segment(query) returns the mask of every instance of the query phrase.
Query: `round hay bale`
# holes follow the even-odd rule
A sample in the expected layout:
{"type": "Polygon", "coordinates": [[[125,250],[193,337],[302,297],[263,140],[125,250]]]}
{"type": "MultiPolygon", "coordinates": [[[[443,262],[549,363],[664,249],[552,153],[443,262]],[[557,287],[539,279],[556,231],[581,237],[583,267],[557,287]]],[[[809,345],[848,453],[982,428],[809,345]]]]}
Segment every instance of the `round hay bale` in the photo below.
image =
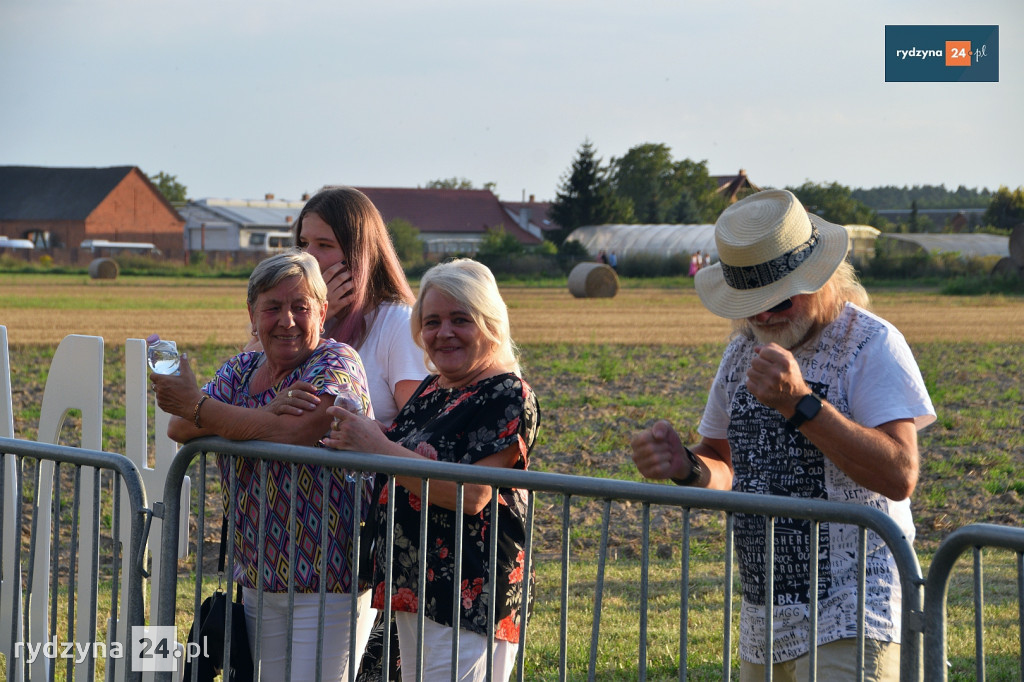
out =
{"type": "Polygon", "coordinates": [[[1017,277],[1024,278],[1024,267],[1018,265],[1011,257],[1002,257],[993,268],[991,274],[994,276],[1017,277]]]}
{"type": "Polygon", "coordinates": [[[97,258],[90,262],[88,269],[89,274],[92,279],[116,279],[119,273],[119,269],[117,264],[112,258],[97,258]]]}
{"type": "Polygon", "coordinates": [[[1010,258],[1020,267],[1024,268],[1024,225],[1018,225],[1012,230],[1009,241],[1009,248],[1010,258]]]}
{"type": "Polygon", "coordinates": [[[618,293],[619,285],[617,274],[610,266],[598,263],[580,263],[573,268],[569,275],[568,282],[569,289],[572,295],[577,298],[612,298],[618,293]]]}

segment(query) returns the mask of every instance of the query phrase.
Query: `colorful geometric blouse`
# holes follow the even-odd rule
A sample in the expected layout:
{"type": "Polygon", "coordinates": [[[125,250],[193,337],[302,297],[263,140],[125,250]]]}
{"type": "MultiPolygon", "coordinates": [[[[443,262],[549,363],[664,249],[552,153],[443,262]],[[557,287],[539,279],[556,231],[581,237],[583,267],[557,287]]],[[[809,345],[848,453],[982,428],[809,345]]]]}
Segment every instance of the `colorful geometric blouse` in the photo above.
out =
{"type": "MultiPolygon", "coordinates": [[[[337,395],[339,385],[351,383],[369,411],[369,397],[364,370],[359,356],[349,345],[323,339],[309,358],[278,385],[261,393],[251,394],[248,388],[252,375],[265,359],[262,351],[244,352],[228,360],[202,390],[212,398],[228,404],[257,409],[269,403],[277,393],[300,380],[312,383],[318,395],[337,395]]],[[[323,488],[319,465],[296,465],[295,588],[298,593],[319,592],[321,562],[320,555],[323,488]]],[[[291,539],[288,522],[292,473],[290,463],[268,461],[265,511],[266,537],[264,548],[264,592],[287,592],[291,539]]],[[[234,542],[235,551],[234,580],[255,589],[258,569],[258,546],[260,515],[260,460],[238,457],[235,462],[237,488],[234,542]]],[[[355,483],[347,482],[343,469],[329,469],[327,478],[328,526],[326,592],[344,592],[350,589],[352,574],[350,557],[355,483]]],[[[232,457],[217,455],[227,510],[232,457]]],[[[362,520],[366,518],[372,497],[372,484],[362,484],[362,520]]]]}

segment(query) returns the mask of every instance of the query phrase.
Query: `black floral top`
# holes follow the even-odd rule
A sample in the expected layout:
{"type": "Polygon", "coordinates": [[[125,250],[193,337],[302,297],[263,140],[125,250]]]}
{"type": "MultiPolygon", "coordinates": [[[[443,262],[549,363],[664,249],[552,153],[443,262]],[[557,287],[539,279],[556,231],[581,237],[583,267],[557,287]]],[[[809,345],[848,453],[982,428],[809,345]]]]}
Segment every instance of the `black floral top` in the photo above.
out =
{"type": "MultiPolygon", "coordinates": [[[[441,461],[472,464],[516,444],[521,453],[513,468],[526,469],[539,424],[539,408],[535,395],[527,383],[514,374],[507,372],[458,389],[439,388],[436,376],[428,377],[400,412],[387,433],[390,439],[424,456],[441,461]]],[[[487,634],[490,594],[499,595],[495,607],[495,638],[518,643],[522,614],[526,505],[526,494],[524,490],[499,489],[496,590],[488,586],[490,529],[492,524],[490,504],[479,515],[463,515],[463,564],[461,570],[461,628],[481,634],[487,634]]],[[[396,484],[392,582],[392,611],[417,612],[422,603],[427,619],[452,627],[454,563],[455,512],[430,504],[426,541],[419,538],[421,503],[419,495],[396,484]],[[426,594],[421,600],[416,593],[420,547],[427,552],[426,594]]],[[[368,525],[373,540],[373,607],[384,608],[386,568],[386,507],[388,499],[387,477],[379,476],[377,483],[378,492],[368,525]]]]}

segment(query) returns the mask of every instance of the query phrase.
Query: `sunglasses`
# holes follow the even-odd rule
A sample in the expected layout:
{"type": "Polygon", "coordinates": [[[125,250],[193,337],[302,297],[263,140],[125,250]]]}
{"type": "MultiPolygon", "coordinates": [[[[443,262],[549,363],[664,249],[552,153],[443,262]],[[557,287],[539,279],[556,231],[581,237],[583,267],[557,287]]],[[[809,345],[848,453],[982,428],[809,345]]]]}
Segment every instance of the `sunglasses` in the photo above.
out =
{"type": "Polygon", "coordinates": [[[770,313],[777,313],[785,311],[789,309],[793,306],[793,302],[791,298],[789,298],[782,301],[776,305],[766,310],[765,312],[770,313]]]}

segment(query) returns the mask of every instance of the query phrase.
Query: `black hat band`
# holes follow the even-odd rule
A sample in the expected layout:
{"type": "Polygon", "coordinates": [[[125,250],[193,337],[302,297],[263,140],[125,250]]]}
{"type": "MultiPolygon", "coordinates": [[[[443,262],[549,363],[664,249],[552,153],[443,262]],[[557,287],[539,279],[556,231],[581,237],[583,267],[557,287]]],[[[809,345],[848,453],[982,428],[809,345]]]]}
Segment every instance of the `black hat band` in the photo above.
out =
{"type": "Polygon", "coordinates": [[[727,285],[733,289],[742,290],[756,289],[778,281],[798,268],[813,252],[819,241],[819,234],[816,228],[812,223],[811,228],[811,234],[808,240],[780,256],[769,261],[751,266],[730,266],[723,262],[720,263],[723,276],[727,285]]]}

